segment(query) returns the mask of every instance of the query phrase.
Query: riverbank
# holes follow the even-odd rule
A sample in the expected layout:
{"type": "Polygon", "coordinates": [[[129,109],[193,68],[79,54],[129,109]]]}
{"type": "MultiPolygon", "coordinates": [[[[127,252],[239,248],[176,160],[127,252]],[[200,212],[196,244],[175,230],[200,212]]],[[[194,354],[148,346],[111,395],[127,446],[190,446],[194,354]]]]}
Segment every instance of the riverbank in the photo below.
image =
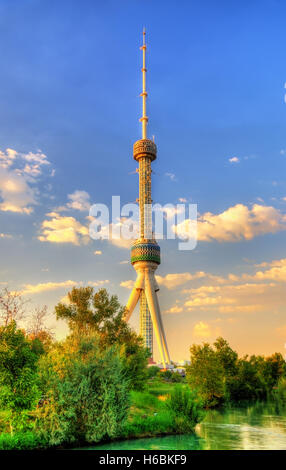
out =
{"type": "Polygon", "coordinates": [[[162,450],[281,450],[286,449],[286,406],[273,401],[271,402],[261,402],[247,403],[236,405],[231,405],[221,408],[213,410],[208,410],[204,419],[201,423],[196,426],[195,433],[189,434],[180,434],[163,436],[159,436],[151,438],[142,438],[134,440],[124,440],[85,447],[86,450],[162,450]]]}
{"type": "MultiPolygon", "coordinates": [[[[207,411],[203,420],[194,428],[194,432],[190,433],[181,432],[170,418],[165,407],[166,400],[174,388],[174,384],[166,382],[152,381],[148,384],[148,392],[131,392],[131,405],[129,415],[120,435],[111,441],[91,444],[87,443],[70,444],[65,447],[74,448],[104,450],[169,449],[180,450],[207,450],[286,449],[286,405],[278,401],[262,402],[245,402],[238,405],[233,404],[207,411]]],[[[0,449],[26,449],[47,448],[46,444],[32,431],[24,433],[19,433],[12,437],[7,433],[0,435],[0,449]]],[[[0,417],[5,416],[0,413],[0,417]]]]}
{"type": "MultiPolygon", "coordinates": [[[[188,432],[194,432],[194,428],[197,421],[195,416],[191,417],[183,416],[179,413],[175,413],[167,402],[174,391],[177,384],[159,379],[151,379],[147,382],[145,391],[131,391],[130,397],[131,403],[128,417],[123,425],[119,435],[114,438],[113,441],[128,439],[137,439],[151,437],[180,434],[188,432]]],[[[6,431],[0,435],[0,450],[19,449],[26,449],[47,448],[47,444],[33,430],[20,433],[16,433],[12,437],[7,428],[6,431]]],[[[189,392],[189,386],[182,384],[179,389],[189,392]]],[[[0,414],[0,420],[5,416],[5,411],[0,414]]],[[[4,427],[3,421],[0,425],[3,431],[4,427]]],[[[90,443],[81,443],[81,445],[90,445],[90,443]]],[[[196,411],[194,406],[193,415],[195,415],[196,411]]],[[[34,416],[31,412],[31,420],[34,416]]],[[[72,446],[69,443],[67,447],[72,446]]]]}

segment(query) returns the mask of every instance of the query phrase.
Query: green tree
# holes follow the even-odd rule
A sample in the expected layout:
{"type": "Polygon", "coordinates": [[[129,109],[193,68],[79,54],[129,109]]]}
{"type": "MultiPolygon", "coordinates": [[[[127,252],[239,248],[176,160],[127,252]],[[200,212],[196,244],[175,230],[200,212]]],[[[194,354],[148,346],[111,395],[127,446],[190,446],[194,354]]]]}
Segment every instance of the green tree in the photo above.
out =
{"type": "Polygon", "coordinates": [[[248,361],[248,356],[246,356],[238,360],[238,371],[236,376],[232,378],[232,380],[230,383],[230,398],[235,401],[256,399],[265,397],[266,393],[265,383],[262,379],[258,369],[249,359],[248,361]]]}
{"type": "Polygon", "coordinates": [[[223,368],[224,372],[225,382],[225,399],[231,399],[231,391],[234,378],[238,373],[238,354],[230,347],[228,342],[223,338],[219,336],[214,343],[215,352],[218,359],[223,368]]]}
{"type": "Polygon", "coordinates": [[[81,339],[69,338],[64,342],[59,344],[44,357],[40,361],[40,377],[45,396],[45,402],[42,407],[38,409],[36,428],[42,437],[52,445],[57,445],[63,443],[86,442],[97,442],[105,438],[111,438],[118,435],[127,416],[129,405],[129,384],[117,346],[108,347],[103,350],[99,345],[99,339],[96,334],[81,339]]]}
{"type": "Polygon", "coordinates": [[[96,293],[92,287],[82,287],[78,288],[73,288],[68,294],[69,304],[59,303],[55,308],[57,319],[63,319],[67,321],[73,335],[86,336],[96,334],[98,335],[100,347],[105,348],[115,344],[119,345],[128,378],[129,378],[133,387],[139,389],[143,387],[147,376],[147,365],[150,354],[149,350],[143,346],[143,340],[134,333],[123,319],[125,308],[119,304],[117,295],[109,295],[106,289],[101,289],[96,293]]]}
{"type": "Polygon", "coordinates": [[[225,378],[224,369],[215,351],[207,342],[202,345],[194,345],[190,347],[191,358],[191,364],[186,368],[187,380],[191,387],[192,388],[198,391],[204,402],[207,407],[212,407],[222,403],[225,398],[225,378]]]}
{"type": "Polygon", "coordinates": [[[232,376],[236,374],[237,372],[237,364],[238,354],[230,347],[228,342],[223,338],[219,336],[214,343],[215,351],[218,358],[224,369],[226,377],[227,376],[232,376]]]}
{"type": "Polygon", "coordinates": [[[22,330],[17,329],[15,321],[11,321],[8,325],[0,328],[0,407],[7,410],[11,434],[14,430],[24,428],[27,424],[27,411],[35,407],[40,396],[37,374],[37,366],[38,356],[35,350],[33,342],[28,340],[22,330]]]}

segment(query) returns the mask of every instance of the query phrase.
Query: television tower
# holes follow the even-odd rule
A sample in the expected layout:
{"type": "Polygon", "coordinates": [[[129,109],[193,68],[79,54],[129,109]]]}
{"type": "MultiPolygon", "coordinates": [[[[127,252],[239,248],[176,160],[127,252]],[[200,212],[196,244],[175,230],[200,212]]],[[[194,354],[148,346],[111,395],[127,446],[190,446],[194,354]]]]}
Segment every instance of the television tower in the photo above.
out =
{"type": "Polygon", "coordinates": [[[142,123],[142,138],[134,143],[133,150],[134,159],[140,164],[136,171],[139,173],[139,203],[140,225],[140,237],[132,244],[131,251],[131,262],[137,273],[137,278],[126,306],[125,315],[125,320],[128,321],[132,314],[137,303],[140,299],[140,335],[143,337],[145,346],[149,348],[151,353],[151,357],[153,357],[153,326],[162,362],[165,369],[166,364],[170,364],[170,359],[157,294],[159,288],[155,278],[155,271],[160,263],[160,249],[152,233],[151,184],[151,162],[156,159],[157,152],[157,148],[154,142],[147,137],[147,128],[148,118],[146,114],[146,101],[147,97],[146,84],[146,44],[145,39],[146,33],[144,28],[143,33],[143,43],[140,48],[143,54],[142,79],[142,116],[140,120],[142,123]]]}

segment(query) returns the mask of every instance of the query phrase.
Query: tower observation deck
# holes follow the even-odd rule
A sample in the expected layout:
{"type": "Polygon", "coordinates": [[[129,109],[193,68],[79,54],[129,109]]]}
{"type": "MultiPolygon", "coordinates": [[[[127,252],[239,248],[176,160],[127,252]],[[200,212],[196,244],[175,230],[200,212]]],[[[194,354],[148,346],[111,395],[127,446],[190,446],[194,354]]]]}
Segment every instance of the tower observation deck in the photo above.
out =
{"type": "Polygon", "coordinates": [[[154,142],[147,137],[147,130],[148,118],[146,114],[146,103],[148,95],[146,89],[146,40],[145,42],[146,33],[144,29],[143,34],[143,43],[141,47],[143,57],[142,72],[142,116],[140,120],[142,124],[142,138],[134,143],[133,150],[133,157],[138,162],[139,184],[139,194],[140,236],[133,244],[131,250],[131,262],[137,273],[137,278],[126,307],[125,318],[127,322],[140,298],[140,335],[143,337],[145,346],[149,348],[152,359],[153,357],[153,327],[154,329],[159,351],[163,365],[170,363],[170,359],[157,294],[159,289],[154,273],[161,261],[160,256],[160,248],[153,236],[152,229],[152,209],[151,186],[151,173],[152,175],[151,163],[157,158],[157,148],[154,142]]]}

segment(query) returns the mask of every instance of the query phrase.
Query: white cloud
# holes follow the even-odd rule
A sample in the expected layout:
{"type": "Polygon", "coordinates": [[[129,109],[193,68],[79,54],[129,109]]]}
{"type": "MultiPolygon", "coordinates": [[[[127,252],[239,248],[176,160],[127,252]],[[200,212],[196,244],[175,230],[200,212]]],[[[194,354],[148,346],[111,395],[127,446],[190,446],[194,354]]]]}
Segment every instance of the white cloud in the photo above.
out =
{"type": "Polygon", "coordinates": [[[10,239],[14,237],[10,234],[4,233],[0,233],[0,239],[10,239]]]}
{"type": "Polygon", "coordinates": [[[198,287],[193,287],[183,290],[181,294],[187,294],[188,298],[185,301],[185,306],[188,311],[213,311],[217,313],[230,314],[228,313],[246,314],[264,312],[269,312],[273,313],[284,308],[286,301],[286,291],[285,287],[286,279],[286,258],[270,262],[262,263],[258,265],[260,269],[252,274],[245,273],[240,275],[228,274],[225,278],[208,274],[206,274],[203,284],[198,287]]]}
{"type": "Polygon", "coordinates": [[[124,287],[128,289],[132,289],[134,285],[134,281],[132,280],[128,280],[126,281],[122,281],[120,284],[121,287],[124,287]]]}
{"type": "Polygon", "coordinates": [[[0,197],[2,200],[0,203],[0,210],[26,214],[31,214],[33,211],[33,207],[37,202],[37,189],[35,185],[38,177],[42,174],[43,166],[50,164],[45,154],[40,151],[36,153],[30,152],[26,154],[9,148],[4,152],[0,150],[0,197]]]}
{"type": "Polygon", "coordinates": [[[24,295],[33,294],[37,294],[43,292],[50,291],[58,289],[66,288],[70,288],[75,286],[78,285],[78,282],[70,280],[66,280],[68,281],[58,282],[52,282],[33,284],[24,284],[22,291],[21,289],[21,294],[24,295]]]}
{"type": "Polygon", "coordinates": [[[94,287],[99,287],[106,284],[108,284],[111,282],[108,280],[100,280],[98,281],[88,281],[88,285],[94,287]]]}
{"type": "Polygon", "coordinates": [[[201,321],[194,325],[193,332],[193,336],[197,338],[205,338],[216,337],[220,335],[221,331],[219,327],[212,328],[211,325],[203,321],[201,321]]]}
{"type": "Polygon", "coordinates": [[[165,276],[156,275],[156,279],[159,285],[162,285],[169,289],[173,289],[181,285],[186,283],[186,282],[201,278],[206,276],[206,273],[202,272],[198,272],[194,274],[188,273],[190,272],[186,272],[184,273],[172,273],[168,274],[165,276]]]}
{"type": "Polygon", "coordinates": [[[176,181],[176,176],[175,174],[170,172],[166,172],[165,175],[166,176],[172,181],[176,181]]]}
{"type": "Polygon", "coordinates": [[[178,306],[179,305],[176,305],[174,306],[169,309],[164,311],[165,314],[174,314],[181,313],[183,310],[183,308],[178,306]]]}
{"type": "Polygon", "coordinates": [[[26,214],[29,214],[34,211],[32,206],[36,204],[35,193],[35,189],[30,186],[23,175],[18,175],[14,172],[7,169],[2,168],[0,171],[0,194],[2,201],[0,204],[0,210],[4,212],[10,211],[11,212],[26,214]]]}
{"type": "Polygon", "coordinates": [[[41,233],[38,237],[39,240],[43,242],[58,243],[70,243],[75,245],[79,245],[82,243],[86,244],[89,240],[89,234],[88,227],[84,226],[77,220],[73,217],[69,217],[61,216],[55,212],[51,212],[53,213],[45,214],[51,219],[44,220],[41,225],[41,233]]]}
{"type": "Polygon", "coordinates": [[[68,195],[69,202],[67,203],[67,207],[71,209],[82,211],[89,211],[90,207],[90,196],[86,191],[82,190],[77,190],[73,193],[68,195]]]}
{"type": "MultiPolygon", "coordinates": [[[[215,240],[221,242],[236,242],[242,240],[250,240],[257,236],[270,233],[274,233],[286,230],[286,215],[279,210],[271,206],[266,206],[255,204],[250,208],[242,204],[238,204],[227,209],[223,212],[219,214],[215,214],[208,212],[203,214],[198,217],[197,228],[197,232],[198,240],[209,242],[215,240]]],[[[180,224],[174,225],[173,229],[180,237],[189,236],[190,230],[193,226],[192,221],[187,220],[180,224]]]]}
{"type": "MultiPolygon", "coordinates": [[[[24,284],[20,294],[27,295],[36,294],[44,292],[51,291],[59,289],[65,289],[83,285],[83,283],[81,282],[70,280],[59,282],[50,282],[34,284],[24,284]]],[[[87,285],[94,287],[99,287],[110,282],[109,280],[100,280],[98,281],[88,281],[87,285]]]]}
{"type": "Polygon", "coordinates": [[[237,157],[231,157],[233,158],[229,158],[228,161],[231,163],[239,163],[240,161],[241,160],[237,157]]]}

